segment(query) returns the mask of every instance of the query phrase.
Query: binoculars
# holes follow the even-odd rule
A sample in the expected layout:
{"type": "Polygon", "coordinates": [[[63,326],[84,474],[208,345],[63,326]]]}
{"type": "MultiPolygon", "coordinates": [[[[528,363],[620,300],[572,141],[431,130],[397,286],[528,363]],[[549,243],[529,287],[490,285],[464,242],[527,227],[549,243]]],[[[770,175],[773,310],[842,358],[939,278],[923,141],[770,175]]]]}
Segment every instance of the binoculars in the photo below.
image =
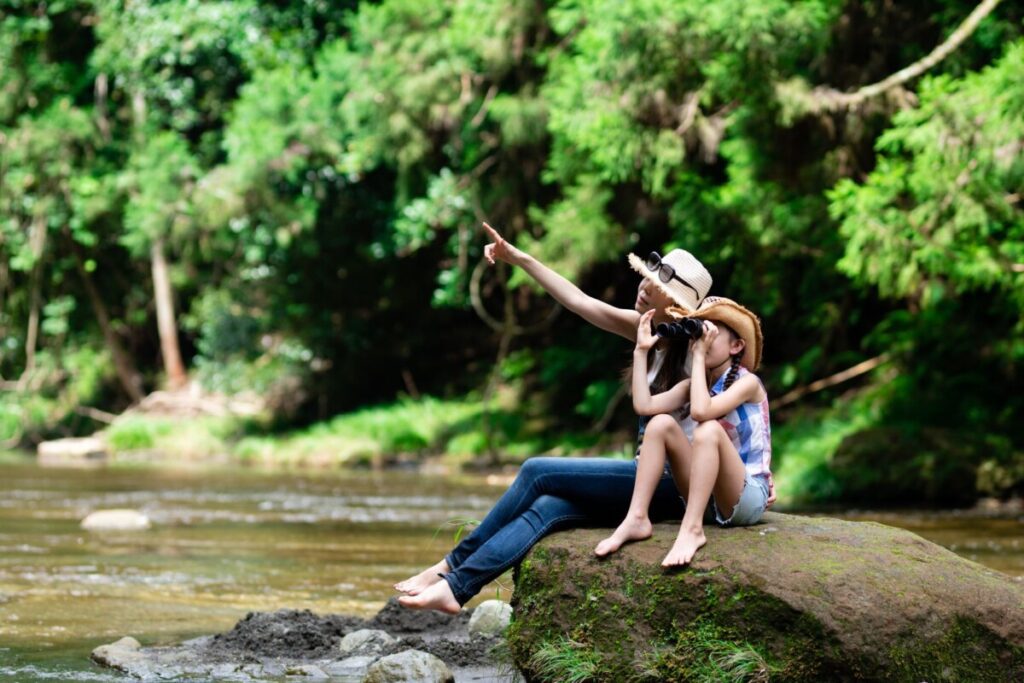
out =
{"type": "Polygon", "coordinates": [[[704,329],[703,320],[696,318],[684,318],[677,321],[665,323],[659,323],[655,328],[655,332],[658,336],[672,339],[687,338],[695,340],[702,338],[704,329]]]}

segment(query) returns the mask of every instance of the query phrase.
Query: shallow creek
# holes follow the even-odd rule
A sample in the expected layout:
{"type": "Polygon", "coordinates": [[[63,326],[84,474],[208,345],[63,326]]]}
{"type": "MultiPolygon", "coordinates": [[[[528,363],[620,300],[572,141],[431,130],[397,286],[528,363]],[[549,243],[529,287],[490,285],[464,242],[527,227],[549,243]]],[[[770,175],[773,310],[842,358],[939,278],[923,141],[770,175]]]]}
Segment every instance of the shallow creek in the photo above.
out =
{"type": "MultiPolygon", "coordinates": [[[[0,464],[0,681],[52,680],[113,681],[124,678],[91,664],[87,655],[93,647],[131,634],[145,645],[174,643],[193,636],[227,630],[248,612],[288,608],[371,616],[394,594],[391,584],[438,560],[451,547],[459,520],[481,519],[507,485],[507,479],[494,486],[482,477],[441,476],[402,471],[286,473],[230,469],[127,468],[71,469],[42,468],[33,464],[0,464]],[[79,523],[91,510],[129,507],[148,514],[154,527],[144,532],[92,533],[80,530],[79,523]]],[[[1024,518],[950,512],[849,512],[831,515],[905,527],[960,554],[1014,576],[1024,578],[1024,518]]],[[[511,579],[508,575],[486,588],[478,599],[510,597],[511,579]]]]}

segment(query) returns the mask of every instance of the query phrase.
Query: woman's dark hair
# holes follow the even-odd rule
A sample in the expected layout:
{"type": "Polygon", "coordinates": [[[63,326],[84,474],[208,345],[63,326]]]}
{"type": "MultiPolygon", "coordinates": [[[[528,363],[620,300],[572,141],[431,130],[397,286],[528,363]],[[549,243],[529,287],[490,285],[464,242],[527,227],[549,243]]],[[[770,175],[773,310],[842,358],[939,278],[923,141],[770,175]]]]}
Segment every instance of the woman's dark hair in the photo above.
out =
{"type": "MultiPolygon", "coordinates": [[[[667,340],[665,348],[665,358],[651,386],[652,394],[664,392],[688,377],[685,371],[685,367],[688,351],[688,342],[685,338],[676,340],[667,340]]],[[[623,370],[623,380],[627,386],[627,391],[631,391],[633,367],[632,362],[623,370]]],[[[648,368],[651,364],[655,356],[655,346],[648,353],[648,368]]]]}
{"type": "Polygon", "coordinates": [[[654,393],[660,393],[668,390],[687,377],[685,367],[688,351],[688,340],[683,339],[679,340],[669,340],[665,352],[665,357],[662,365],[657,374],[651,387],[654,393]]]}

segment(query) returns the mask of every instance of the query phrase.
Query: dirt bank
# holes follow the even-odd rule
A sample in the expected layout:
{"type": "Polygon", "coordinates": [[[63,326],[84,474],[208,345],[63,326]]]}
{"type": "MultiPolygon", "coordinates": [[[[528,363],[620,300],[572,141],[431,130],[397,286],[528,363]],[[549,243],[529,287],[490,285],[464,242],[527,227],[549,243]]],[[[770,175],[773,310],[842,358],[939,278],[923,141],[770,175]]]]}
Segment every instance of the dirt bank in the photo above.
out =
{"type": "Polygon", "coordinates": [[[346,615],[319,615],[307,610],[281,610],[270,613],[250,613],[227,632],[198,638],[172,647],[138,648],[128,644],[105,646],[94,651],[93,658],[100,663],[139,678],[148,679],[187,676],[230,677],[234,680],[268,680],[312,666],[339,680],[350,680],[346,675],[332,676],[349,656],[339,653],[339,643],[346,634],[362,629],[376,629],[385,631],[399,640],[380,654],[385,655],[411,649],[428,652],[444,660],[458,680],[488,681],[502,679],[500,651],[504,642],[501,637],[471,636],[466,629],[473,610],[466,610],[455,616],[402,609],[392,598],[378,614],[369,619],[346,615]]]}

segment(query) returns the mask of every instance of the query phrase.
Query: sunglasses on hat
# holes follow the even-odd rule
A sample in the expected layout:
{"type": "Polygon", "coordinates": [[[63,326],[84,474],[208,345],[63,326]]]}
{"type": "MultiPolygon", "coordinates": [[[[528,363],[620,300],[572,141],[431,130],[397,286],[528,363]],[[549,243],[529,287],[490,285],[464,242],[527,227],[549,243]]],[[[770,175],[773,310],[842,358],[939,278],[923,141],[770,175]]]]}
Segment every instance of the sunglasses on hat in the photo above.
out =
{"type": "Polygon", "coordinates": [[[662,258],[657,252],[652,251],[647,257],[645,261],[645,265],[647,269],[653,272],[657,272],[659,280],[663,283],[667,284],[674,279],[681,283],[693,291],[699,301],[701,297],[697,289],[684,279],[677,275],[673,267],[667,263],[663,263],[662,258]]]}

